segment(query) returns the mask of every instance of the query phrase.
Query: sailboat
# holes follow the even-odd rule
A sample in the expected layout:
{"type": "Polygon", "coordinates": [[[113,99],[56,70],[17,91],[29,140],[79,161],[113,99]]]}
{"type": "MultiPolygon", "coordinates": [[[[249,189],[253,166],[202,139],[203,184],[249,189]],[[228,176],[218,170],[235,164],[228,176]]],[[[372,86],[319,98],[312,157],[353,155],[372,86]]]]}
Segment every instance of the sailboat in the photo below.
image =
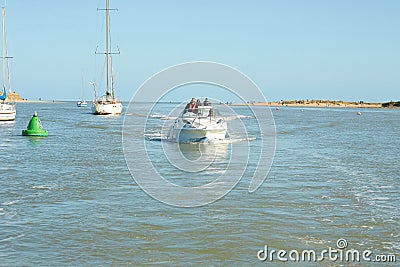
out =
{"type": "Polygon", "coordinates": [[[13,101],[13,103],[6,103],[5,101],[7,97],[6,80],[6,70],[5,61],[7,61],[7,70],[8,76],[7,78],[9,91],[11,90],[10,87],[10,75],[8,63],[8,59],[11,57],[8,57],[7,48],[5,38],[5,7],[2,7],[2,58],[1,56],[2,62],[2,92],[0,96],[1,103],[0,104],[0,121],[11,121],[15,120],[16,112],[16,105],[13,101]]]}
{"type": "Polygon", "coordinates": [[[82,76],[82,95],[81,100],[77,102],[77,107],[87,107],[87,103],[84,99],[83,94],[84,89],[84,85],[83,74],[82,76]]]}
{"type": "Polygon", "coordinates": [[[109,20],[110,19],[109,12],[111,10],[113,10],[109,8],[109,0],[106,0],[106,8],[104,9],[106,14],[105,19],[106,17],[105,42],[105,52],[100,54],[105,54],[105,75],[106,79],[105,83],[106,89],[105,95],[99,98],[97,98],[95,94],[95,99],[93,100],[92,109],[93,114],[98,115],[121,114],[122,110],[122,105],[119,99],[115,98],[114,85],[114,78],[112,64],[112,55],[117,53],[111,52],[111,38],[109,20]]]}

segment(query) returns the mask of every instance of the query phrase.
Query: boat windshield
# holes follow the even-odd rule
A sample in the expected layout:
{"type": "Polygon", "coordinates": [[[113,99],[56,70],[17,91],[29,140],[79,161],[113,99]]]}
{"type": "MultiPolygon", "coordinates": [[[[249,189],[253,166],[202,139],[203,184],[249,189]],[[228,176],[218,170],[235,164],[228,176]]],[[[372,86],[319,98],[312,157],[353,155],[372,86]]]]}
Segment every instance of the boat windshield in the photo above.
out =
{"type": "Polygon", "coordinates": [[[200,106],[198,107],[192,111],[185,109],[181,115],[183,117],[206,117],[215,116],[216,114],[215,109],[211,106],[200,106]]]}

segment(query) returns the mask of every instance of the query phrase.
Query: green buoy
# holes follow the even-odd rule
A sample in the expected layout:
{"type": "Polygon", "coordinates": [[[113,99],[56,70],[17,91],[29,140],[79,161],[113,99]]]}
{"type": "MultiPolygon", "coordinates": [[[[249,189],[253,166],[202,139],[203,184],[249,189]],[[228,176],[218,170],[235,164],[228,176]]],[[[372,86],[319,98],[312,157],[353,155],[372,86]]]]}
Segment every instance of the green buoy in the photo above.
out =
{"type": "Polygon", "coordinates": [[[43,129],[42,125],[39,118],[38,117],[37,113],[35,112],[33,116],[29,122],[28,127],[27,125],[27,130],[22,130],[22,135],[25,136],[41,136],[45,137],[48,136],[48,131],[43,129]]]}

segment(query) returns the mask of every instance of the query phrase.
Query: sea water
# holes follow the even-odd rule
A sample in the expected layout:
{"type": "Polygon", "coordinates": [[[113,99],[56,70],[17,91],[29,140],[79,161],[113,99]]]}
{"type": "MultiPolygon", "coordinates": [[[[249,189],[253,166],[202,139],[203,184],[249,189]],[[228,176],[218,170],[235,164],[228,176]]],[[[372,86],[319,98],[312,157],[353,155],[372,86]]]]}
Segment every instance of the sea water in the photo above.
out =
{"type": "MultiPolygon", "coordinates": [[[[0,124],[0,266],[75,266],[124,265],[199,266],[219,265],[230,266],[264,266],[269,263],[260,261],[258,253],[267,246],[269,250],[314,250],[318,253],[329,248],[338,249],[337,242],[340,238],[347,242],[347,248],[361,251],[370,250],[373,254],[396,255],[399,261],[400,151],[400,111],[392,109],[300,108],[282,107],[278,110],[272,109],[276,128],[276,148],[274,160],[267,179],[255,193],[248,192],[251,177],[246,173],[233,190],[224,197],[210,204],[194,208],[173,207],[152,198],[141,189],[132,177],[125,161],[122,143],[122,131],[124,116],[93,116],[89,108],[77,108],[74,102],[52,103],[18,103],[16,122],[0,124]],[[47,138],[21,137],[21,130],[25,129],[34,111],[38,112],[44,128],[50,132],[47,138]]],[[[175,104],[162,104],[151,116],[144,136],[134,133],[129,136],[138,142],[145,142],[148,154],[161,174],[171,181],[182,186],[197,186],[209,182],[227,166],[231,149],[229,142],[218,149],[211,168],[198,175],[177,170],[159,155],[162,144],[162,133],[158,128],[174,119],[168,117],[175,104]]],[[[257,128],[250,125],[255,120],[247,107],[232,107],[239,117],[227,122],[231,132],[235,134],[235,120],[249,125],[249,135],[245,137],[232,135],[232,141],[247,142],[256,153],[260,138],[257,128]]],[[[183,144],[176,153],[183,153],[187,158],[207,150],[209,144],[183,144]]],[[[337,260],[333,262],[326,259],[320,262],[290,262],[294,265],[319,265],[328,266],[346,264],[337,260]]],[[[152,104],[140,103],[144,112],[152,104]]],[[[256,157],[247,164],[257,167],[256,157]]],[[[149,114],[139,112],[128,116],[145,116],[149,114]]],[[[375,264],[361,260],[363,266],[375,264]]],[[[283,264],[275,256],[273,263],[283,264]]]]}

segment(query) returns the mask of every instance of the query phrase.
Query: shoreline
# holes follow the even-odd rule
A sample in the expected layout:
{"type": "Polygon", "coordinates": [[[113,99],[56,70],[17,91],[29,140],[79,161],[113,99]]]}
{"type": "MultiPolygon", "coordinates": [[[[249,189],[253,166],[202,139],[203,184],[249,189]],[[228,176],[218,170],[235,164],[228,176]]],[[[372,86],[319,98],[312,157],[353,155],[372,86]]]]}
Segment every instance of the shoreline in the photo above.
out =
{"type": "MultiPolygon", "coordinates": [[[[283,101],[261,102],[235,103],[229,103],[228,106],[267,106],[276,108],[285,107],[301,107],[308,108],[306,107],[315,108],[375,108],[387,108],[400,109],[400,102],[371,103],[359,102],[334,101],[328,100],[318,101],[312,100],[307,102],[302,100],[292,100],[290,101],[283,101]]],[[[71,100],[32,100],[20,99],[16,99],[12,102],[19,103],[50,103],[73,102],[77,101],[71,100]]]]}
{"type": "Polygon", "coordinates": [[[390,105],[391,102],[385,103],[375,103],[355,102],[335,101],[327,100],[319,101],[313,100],[309,101],[299,100],[291,100],[289,101],[283,101],[261,102],[235,103],[228,104],[231,106],[267,106],[279,108],[280,107],[301,107],[324,108],[400,108],[394,104],[390,105]]]}

